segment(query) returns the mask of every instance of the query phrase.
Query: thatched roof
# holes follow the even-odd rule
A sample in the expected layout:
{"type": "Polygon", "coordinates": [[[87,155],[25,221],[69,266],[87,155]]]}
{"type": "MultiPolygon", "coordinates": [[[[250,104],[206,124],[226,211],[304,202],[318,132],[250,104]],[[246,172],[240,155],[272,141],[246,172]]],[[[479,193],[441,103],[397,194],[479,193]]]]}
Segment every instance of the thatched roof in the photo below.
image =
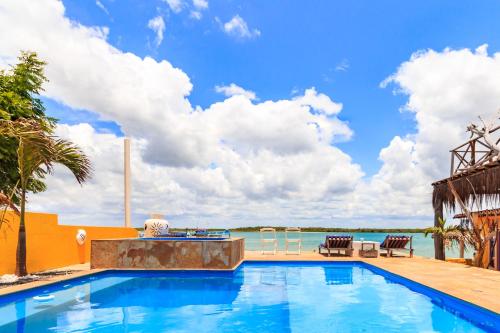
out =
{"type": "Polygon", "coordinates": [[[443,179],[432,184],[434,188],[433,195],[433,203],[434,207],[439,207],[442,203],[449,210],[455,210],[456,201],[447,181],[451,181],[456,191],[466,206],[470,207],[474,204],[478,204],[479,206],[488,205],[498,206],[500,203],[500,162],[495,162],[473,170],[456,174],[448,178],[443,179]],[[475,199],[479,202],[474,202],[475,199]]]}

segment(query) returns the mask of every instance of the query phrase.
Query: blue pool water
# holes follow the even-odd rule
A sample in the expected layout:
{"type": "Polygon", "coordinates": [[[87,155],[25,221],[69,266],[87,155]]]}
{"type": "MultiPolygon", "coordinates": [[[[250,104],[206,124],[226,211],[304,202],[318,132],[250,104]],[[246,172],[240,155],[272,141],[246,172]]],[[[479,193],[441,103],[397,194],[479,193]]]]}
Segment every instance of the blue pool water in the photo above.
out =
{"type": "Polygon", "coordinates": [[[20,293],[0,297],[0,332],[252,332],[469,332],[500,331],[500,316],[363,263],[313,263],[299,262],[293,263],[247,262],[234,272],[154,272],[126,271],[106,272],[20,293]],[[48,300],[33,300],[33,296],[49,295],[48,300]]]}

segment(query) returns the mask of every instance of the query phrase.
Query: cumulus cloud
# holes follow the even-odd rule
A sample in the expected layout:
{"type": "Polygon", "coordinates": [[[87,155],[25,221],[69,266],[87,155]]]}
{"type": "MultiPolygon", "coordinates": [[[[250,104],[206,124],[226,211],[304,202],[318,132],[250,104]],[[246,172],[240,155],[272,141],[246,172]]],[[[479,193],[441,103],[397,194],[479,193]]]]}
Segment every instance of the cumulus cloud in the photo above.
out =
{"type": "Polygon", "coordinates": [[[193,5],[196,9],[201,10],[207,9],[208,7],[208,1],[206,0],[193,0],[193,5]]]}
{"type": "Polygon", "coordinates": [[[162,0],[167,3],[169,7],[174,13],[178,13],[182,11],[182,10],[185,5],[183,0],[162,0]]]}
{"type": "Polygon", "coordinates": [[[158,16],[153,18],[148,21],[148,28],[149,28],[154,31],[156,35],[155,40],[156,45],[157,47],[162,43],[164,34],[165,27],[165,23],[162,16],[158,16]]]}
{"type": "Polygon", "coordinates": [[[225,33],[231,36],[238,38],[245,39],[249,39],[259,37],[261,33],[259,29],[250,29],[246,21],[239,15],[234,15],[231,20],[223,24],[222,28],[225,33]]]}
{"type": "MultiPolygon", "coordinates": [[[[48,63],[46,72],[51,81],[46,85],[45,96],[73,108],[93,111],[103,119],[116,121],[134,143],[133,160],[134,178],[134,214],[144,214],[153,209],[188,220],[203,217],[224,223],[251,223],[257,219],[264,221],[293,216],[306,219],[331,212],[330,202],[354,189],[363,173],[347,154],[330,144],[335,141],[349,139],[352,133],[348,125],[337,117],[342,106],[312,88],[291,99],[257,102],[247,94],[234,95],[205,109],[193,108],[188,99],[192,86],[188,76],[165,60],[157,61],[149,57],[141,58],[113,47],[106,40],[106,28],[78,25],[65,17],[63,4],[59,1],[43,0],[35,2],[10,0],[0,4],[0,32],[16,26],[16,36],[4,36],[0,45],[0,56],[3,62],[12,61],[21,49],[35,49],[48,63]],[[320,206],[327,206],[321,213],[312,213],[320,206]]],[[[47,207],[61,213],[63,221],[76,223],[88,219],[88,212],[102,224],[117,220],[121,210],[121,138],[111,134],[98,133],[88,124],[72,125],[59,125],[58,134],[68,137],[84,147],[95,163],[96,177],[82,189],[65,178],[69,176],[61,169],[49,181],[50,190],[30,200],[35,209],[47,207]],[[73,205],[84,200],[82,205],[73,205]]]]}
{"type": "Polygon", "coordinates": [[[221,93],[225,95],[226,97],[230,97],[236,95],[241,95],[246,97],[251,100],[255,100],[256,99],[256,95],[253,91],[247,90],[233,83],[229,84],[231,85],[225,86],[215,86],[215,90],[217,93],[221,93]]]}
{"type": "Polygon", "coordinates": [[[207,10],[209,5],[207,0],[194,0],[192,1],[194,9],[190,11],[190,17],[194,19],[199,20],[203,17],[202,11],[207,10]]]}
{"type": "MultiPolygon", "coordinates": [[[[0,32],[15,28],[17,34],[3,34],[0,46],[0,67],[13,62],[21,49],[35,49],[48,63],[46,73],[50,80],[46,86],[45,96],[72,108],[88,110],[97,114],[103,119],[115,121],[133,141],[133,208],[136,225],[151,211],[162,211],[181,224],[195,226],[206,220],[214,226],[269,224],[332,225],[427,225],[431,223],[431,181],[448,176],[449,168],[449,149],[466,140],[465,125],[480,115],[491,119],[500,105],[500,54],[488,54],[487,48],[434,51],[428,50],[417,52],[381,84],[409,97],[403,111],[415,115],[415,132],[394,137],[378,156],[383,165],[373,177],[365,178],[362,170],[350,157],[335,146],[335,142],[349,140],[353,134],[348,123],[340,119],[342,105],[314,88],[297,91],[291,99],[257,101],[255,95],[235,85],[218,87],[227,98],[204,109],[190,105],[191,81],[185,73],[165,60],[157,61],[149,57],[141,58],[113,47],[106,41],[108,28],[84,26],[65,18],[63,3],[54,0],[26,1],[7,0],[0,3],[0,32]]],[[[94,162],[95,177],[82,188],[73,181],[67,171],[57,168],[55,176],[48,179],[49,191],[30,197],[30,208],[60,213],[63,223],[122,224],[122,138],[113,134],[99,133],[88,124],[58,126],[57,133],[80,144],[94,162]]]]}
{"type": "Polygon", "coordinates": [[[475,50],[465,49],[446,49],[441,52],[430,50],[421,51],[414,54],[409,61],[403,63],[392,76],[383,81],[382,87],[393,86],[396,92],[409,96],[403,111],[415,114],[416,133],[402,137],[395,137],[387,147],[382,150],[380,155],[383,165],[381,169],[373,179],[371,188],[376,189],[385,199],[389,193],[397,194],[400,199],[385,200],[391,207],[385,207],[396,214],[415,214],[432,215],[431,196],[431,182],[449,176],[450,150],[468,140],[465,126],[472,122],[477,122],[479,114],[488,119],[494,117],[500,105],[500,54],[487,55],[487,45],[482,45],[475,50]]]}

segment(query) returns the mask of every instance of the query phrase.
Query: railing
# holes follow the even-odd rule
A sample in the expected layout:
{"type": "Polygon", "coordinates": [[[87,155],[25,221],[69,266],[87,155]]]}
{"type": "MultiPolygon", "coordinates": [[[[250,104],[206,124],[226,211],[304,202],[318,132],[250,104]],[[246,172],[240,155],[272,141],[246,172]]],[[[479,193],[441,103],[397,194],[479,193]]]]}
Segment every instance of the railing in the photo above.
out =
{"type": "MultiPolygon", "coordinates": [[[[451,153],[451,160],[450,177],[467,171],[471,171],[480,167],[485,166],[492,162],[493,152],[487,142],[485,141],[484,136],[479,136],[472,139],[450,151],[451,153]]],[[[500,131],[496,132],[500,127],[499,125],[490,131],[490,135],[495,141],[498,145],[500,141],[500,131]]]]}

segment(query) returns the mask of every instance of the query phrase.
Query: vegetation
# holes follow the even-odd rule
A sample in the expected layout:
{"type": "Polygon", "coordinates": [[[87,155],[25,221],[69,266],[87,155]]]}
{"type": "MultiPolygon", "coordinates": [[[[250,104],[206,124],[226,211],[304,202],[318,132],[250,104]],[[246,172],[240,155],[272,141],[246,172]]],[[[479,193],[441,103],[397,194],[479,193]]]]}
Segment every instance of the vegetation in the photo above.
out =
{"type": "MultiPolygon", "coordinates": [[[[438,217],[439,226],[430,227],[425,229],[424,232],[426,238],[429,234],[433,234],[433,237],[440,237],[444,240],[443,245],[443,255],[445,252],[445,247],[451,248],[459,244],[461,239],[463,242],[463,237],[462,235],[463,231],[461,227],[456,225],[446,226],[446,219],[438,217]]],[[[445,257],[442,259],[445,260],[445,257]]]]}
{"type": "MultiPolygon", "coordinates": [[[[14,66],[9,70],[0,70],[0,119],[15,121],[19,119],[28,119],[37,123],[40,128],[44,130],[46,134],[52,134],[54,128],[56,123],[55,119],[46,116],[44,106],[39,97],[39,93],[43,90],[42,86],[47,80],[44,74],[44,70],[45,62],[38,59],[36,53],[30,52],[22,52],[18,58],[18,64],[14,66]]],[[[17,185],[20,176],[18,168],[17,153],[19,143],[17,137],[10,137],[4,136],[0,138],[0,191],[2,198],[9,197],[14,204],[19,204],[21,195],[20,189],[17,185]]],[[[28,180],[27,187],[27,191],[36,193],[45,190],[45,185],[41,178],[33,178],[28,180]]]]}
{"type": "MultiPolygon", "coordinates": [[[[36,193],[46,189],[44,181],[45,176],[52,173],[55,164],[61,164],[68,168],[80,184],[89,178],[91,169],[90,162],[84,153],[76,146],[70,142],[53,136],[56,120],[45,115],[45,109],[38,95],[42,90],[42,85],[46,80],[43,70],[45,63],[37,58],[36,53],[22,52],[19,58],[19,63],[12,67],[10,71],[0,71],[0,206],[9,207],[20,215],[20,221],[16,259],[16,275],[21,276],[27,275],[26,262],[26,242],[25,223],[26,197],[28,192],[36,193]]],[[[3,213],[0,222],[5,217],[3,213]]]]}
{"type": "Polygon", "coordinates": [[[23,276],[27,274],[26,265],[26,246],[25,223],[26,194],[29,190],[29,186],[33,181],[43,179],[47,174],[51,174],[55,164],[60,164],[65,166],[72,172],[76,179],[80,184],[89,178],[91,169],[90,162],[84,153],[77,147],[70,142],[50,135],[47,135],[45,129],[41,127],[39,123],[33,120],[19,119],[15,121],[7,120],[0,120],[0,136],[16,139],[18,143],[17,152],[18,171],[19,177],[14,191],[20,190],[20,223],[16,262],[16,275],[23,276]]]}

